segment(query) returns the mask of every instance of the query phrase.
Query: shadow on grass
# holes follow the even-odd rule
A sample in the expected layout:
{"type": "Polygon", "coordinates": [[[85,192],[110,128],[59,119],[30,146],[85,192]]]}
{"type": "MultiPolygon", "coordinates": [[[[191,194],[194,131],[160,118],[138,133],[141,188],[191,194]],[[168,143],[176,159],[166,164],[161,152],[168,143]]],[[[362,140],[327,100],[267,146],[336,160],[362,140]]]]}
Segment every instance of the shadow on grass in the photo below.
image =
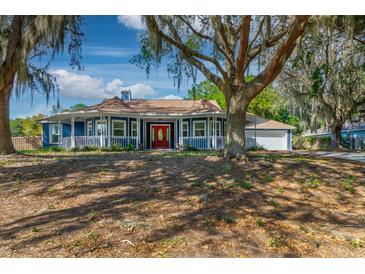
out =
{"type": "MultiPolygon", "coordinates": [[[[216,153],[155,153],[139,152],[124,153],[35,155],[24,156],[23,161],[35,161],[34,165],[23,165],[12,167],[0,166],[2,190],[15,195],[18,190],[11,187],[15,179],[22,180],[31,190],[25,195],[41,198],[51,196],[56,201],[71,201],[69,206],[21,217],[9,222],[2,222],[0,229],[0,237],[6,240],[12,239],[34,227],[47,226],[47,232],[22,241],[19,245],[37,244],[50,238],[79,231],[88,227],[97,220],[108,218],[117,221],[129,218],[134,215],[145,220],[154,220],[159,214],[167,215],[165,225],[149,229],[147,242],[155,242],[169,239],[191,230],[204,232],[210,235],[224,235],[215,225],[220,222],[230,223],[248,214],[273,222],[280,220],[289,220],[304,224],[309,222],[324,225],[359,225],[358,217],[329,210],[321,204],[321,192],[314,189],[305,189],[305,183],[314,177],[320,179],[321,186],[332,195],[335,203],[351,203],[353,208],[363,207],[362,199],[357,199],[359,194],[345,195],[340,188],[333,186],[335,181],[345,174],[338,166],[320,166],[310,158],[294,156],[287,154],[252,153],[250,163],[244,164],[216,157],[216,153]],[[285,194],[278,194],[275,190],[281,181],[292,182],[283,186],[285,194]],[[241,189],[238,184],[243,181],[248,181],[253,187],[249,189],[241,189]],[[91,197],[74,203],[78,198],[86,196],[91,197]],[[151,204],[157,207],[153,210],[145,209],[151,204]],[[61,186],[60,191],[49,192],[52,188],[56,189],[61,186]],[[275,208],[276,199],[279,206],[275,208]],[[92,211],[98,214],[93,216],[92,211]]],[[[244,236],[248,232],[231,229],[234,236],[224,236],[236,241],[244,236]]],[[[257,242],[246,238],[246,245],[251,246],[257,256],[263,255],[257,248],[257,242]]],[[[288,239],[297,237],[294,233],[283,232],[288,239]]],[[[364,168],[355,171],[365,176],[364,168]]],[[[272,235],[270,228],[265,228],[267,234],[272,235]]],[[[294,252],[291,256],[300,256],[294,252]]]]}

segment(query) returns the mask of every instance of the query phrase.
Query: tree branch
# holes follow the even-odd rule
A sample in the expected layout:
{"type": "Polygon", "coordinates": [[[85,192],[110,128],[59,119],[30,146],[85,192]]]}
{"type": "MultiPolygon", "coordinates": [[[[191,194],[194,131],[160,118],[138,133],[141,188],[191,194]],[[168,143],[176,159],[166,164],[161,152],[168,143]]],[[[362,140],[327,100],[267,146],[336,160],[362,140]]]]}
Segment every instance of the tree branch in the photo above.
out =
{"type": "Polygon", "coordinates": [[[275,54],[267,66],[260,74],[255,77],[255,79],[248,84],[248,99],[250,100],[256,96],[260,91],[268,85],[278,76],[284,65],[287,60],[291,54],[295,47],[298,39],[303,33],[310,17],[311,16],[296,16],[294,21],[291,26],[289,34],[286,40],[281,45],[277,50],[275,54]]]}
{"type": "Polygon", "coordinates": [[[240,79],[244,78],[244,73],[246,66],[245,62],[246,60],[249,44],[250,25],[251,21],[251,16],[243,16],[241,26],[240,44],[238,54],[237,63],[236,61],[237,73],[237,77],[240,79]]]}
{"type": "Polygon", "coordinates": [[[221,74],[225,79],[227,78],[227,74],[226,73],[221,66],[218,60],[191,49],[185,45],[184,44],[181,39],[177,31],[173,25],[171,19],[167,19],[167,24],[169,29],[174,37],[174,39],[167,35],[160,29],[158,29],[159,33],[160,36],[164,38],[167,42],[173,45],[184,53],[185,56],[194,56],[201,59],[209,62],[216,66],[216,67],[221,74]]]}
{"type": "Polygon", "coordinates": [[[190,30],[196,35],[201,38],[209,41],[215,44],[215,45],[219,51],[220,52],[224,55],[227,60],[233,65],[231,58],[224,49],[222,49],[220,45],[217,42],[217,41],[210,36],[208,35],[206,35],[198,31],[182,16],[177,16],[181,21],[185,23],[190,30]]]}

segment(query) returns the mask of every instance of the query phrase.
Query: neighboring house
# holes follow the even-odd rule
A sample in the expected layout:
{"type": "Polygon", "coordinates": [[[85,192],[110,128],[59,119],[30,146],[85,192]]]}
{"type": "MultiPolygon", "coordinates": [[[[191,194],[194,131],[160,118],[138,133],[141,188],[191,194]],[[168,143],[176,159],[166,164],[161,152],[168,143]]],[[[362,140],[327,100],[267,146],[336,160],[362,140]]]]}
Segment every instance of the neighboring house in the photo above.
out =
{"type": "MultiPolygon", "coordinates": [[[[365,121],[361,121],[363,122],[353,123],[346,123],[343,128],[341,132],[341,135],[344,141],[348,143],[349,147],[356,150],[365,149],[365,121]]],[[[331,133],[328,129],[319,129],[319,130],[312,132],[308,132],[302,135],[305,137],[309,136],[324,137],[330,137],[331,133]]]]}
{"type": "MultiPolygon", "coordinates": [[[[117,143],[122,147],[126,147],[131,144],[138,149],[182,149],[188,146],[200,149],[220,149],[224,148],[226,132],[226,112],[220,108],[215,101],[200,100],[136,99],[131,99],[131,93],[123,91],[121,98],[115,97],[110,99],[106,99],[102,102],[79,111],[58,113],[43,120],[43,147],[55,145],[67,148],[90,146],[107,147],[117,143]]],[[[246,148],[258,146],[271,150],[292,150],[292,132],[294,127],[271,120],[264,119],[247,113],[246,138],[246,148]]]]}

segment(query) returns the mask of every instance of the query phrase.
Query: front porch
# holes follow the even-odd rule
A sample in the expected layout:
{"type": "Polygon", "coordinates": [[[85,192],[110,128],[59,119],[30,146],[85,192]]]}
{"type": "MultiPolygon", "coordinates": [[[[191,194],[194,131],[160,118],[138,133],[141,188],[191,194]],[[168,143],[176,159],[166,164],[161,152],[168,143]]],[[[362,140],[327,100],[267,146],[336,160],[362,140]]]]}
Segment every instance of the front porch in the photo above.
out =
{"type": "MultiPolygon", "coordinates": [[[[50,122],[43,127],[44,130],[43,139],[45,146],[54,145],[60,146],[66,149],[90,147],[108,148],[114,145],[118,145],[122,148],[147,149],[175,149],[179,150],[184,149],[193,148],[201,150],[212,150],[223,149],[225,145],[226,119],[220,115],[201,115],[193,117],[178,117],[160,116],[156,117],[142,116],[128,116],[113,114],[105,114],[98,116],[83,116],[79,114],[66,117],[60,116],[57,122],[55,121],[50,122]]],[[[246,138],[247,146],[252,146],[252,138],[246,138]]]]}
{"type": "MultiPolygon", "coordinates": [[[[139,142],[139,137],[133,137],[97,136],[75,136],[73,137],[64,137],[61,139],[60,146],[66,149],[70,149],[74,147],[82,148],[87,147],[96,147],[101,148],[105,147],[107,148],[113,145],[118,145],[122,148],[126,148],[131,146],[136,149],[144,149],[142,145],[139,142]]],[[[194,148],[200,150],[216,150],[223,149],[226,141],[224,136],[206,136],[204,137],[180,137],[178,142],[175,148],[169,147],[165,149],[181,149],[194,148]]],[[[251,138],[246,138],[246,147],[250,147],[254,146],[254,140],[251,138]]]]}

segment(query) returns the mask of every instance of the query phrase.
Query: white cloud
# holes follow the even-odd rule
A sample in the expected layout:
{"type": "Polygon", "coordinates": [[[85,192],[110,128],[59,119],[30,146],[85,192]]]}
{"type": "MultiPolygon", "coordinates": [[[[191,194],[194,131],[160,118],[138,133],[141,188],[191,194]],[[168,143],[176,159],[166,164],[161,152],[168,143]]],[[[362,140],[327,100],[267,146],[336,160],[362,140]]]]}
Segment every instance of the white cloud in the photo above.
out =
{"type": "Polygon", "coordinates": [[[170,95],[166,95],[162,97],[158,98],[159,99],[184,99],[180,96],[179,96],[172,94],[168,94],[170,95]]]}
{"type": "Polygon", "coordinates": [[[133,85],[127,86],[123,86],[123,81],[120,79],[114,79],[109,82],[105,82],[102,78],[98,78],[92,77],[86,74],[79,74],[60,69],[51,72],[56,78],[58,86],[60,91],[60,95],[66,97],[70,98],[85,99],[99,99],[110,98],[114,96],[119,96],[122,89],[127,89],[131,90],[132,94],[132,98],[143,98],[146,96],[151,96],[156,95],[156,91],[150,86],[142,83],[138,83],[133,85]]]}
{"type": "Polygon", "coordinates": [[[138,29],[136,30],[141,30],[145,29],[145,26],[142,20],[142,16],[136,15],[120,15],[118,16],[117,17],[118,23],[122,24],[129,28],[138,29]]]}

